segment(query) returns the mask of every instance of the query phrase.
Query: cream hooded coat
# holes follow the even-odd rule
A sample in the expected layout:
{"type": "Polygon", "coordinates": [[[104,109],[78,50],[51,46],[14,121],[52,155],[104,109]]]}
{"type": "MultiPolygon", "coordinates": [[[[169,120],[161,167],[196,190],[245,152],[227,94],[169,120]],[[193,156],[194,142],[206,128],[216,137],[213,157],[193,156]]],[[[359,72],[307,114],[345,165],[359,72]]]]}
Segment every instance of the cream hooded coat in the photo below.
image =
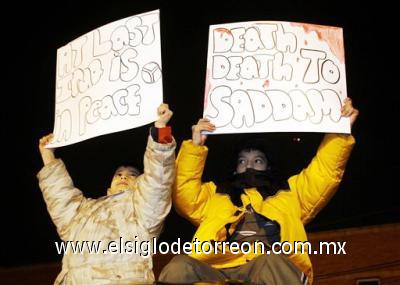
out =
{"type": "MultiPolygon", "coordinates": [[[[163,144],[157,143],[149,136],[146,151],[144,157],[144,173],[137,178],[135,191],[124,191],[117,194],[96,199],[85,198],[80,190],[75,188],[63,162],[59,159],[45,166],[38,174],[39,184],[50,215],[56,227],[60,238],[65,242],[97,244],[101,241],[99,253],[89,253],[88,247],[81,253],[73,253],[71,248],[64,254],[61,271],[54,284],[97,284],[135,284],[152,283],[154,279],[151,255],[146,258],[135,253],[135,245],[146,244],[160,234],[163,222],[171,207],[171,186],[173,182],[175,157],[174,152],[176,143],[163,144]],[[120,254],[104,253],[106,251],[117,250],[121,247],[129,253],[120,254]],[[115,244],[109,248],[110,243],[115,244]]],[[[145,247],[142,255],[147,255],[145,247]]]]}

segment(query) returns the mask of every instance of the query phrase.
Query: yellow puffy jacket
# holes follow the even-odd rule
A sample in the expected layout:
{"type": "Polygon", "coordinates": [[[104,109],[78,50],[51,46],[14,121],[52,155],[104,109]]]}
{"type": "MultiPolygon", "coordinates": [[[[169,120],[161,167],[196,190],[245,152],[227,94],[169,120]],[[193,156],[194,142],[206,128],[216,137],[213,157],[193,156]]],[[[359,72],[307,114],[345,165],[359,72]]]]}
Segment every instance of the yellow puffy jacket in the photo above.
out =
{"type": "MultiPolygon", "coordinates": [[[[316,155],[310,164],[298,174],[290,177],[288,181],[291,188],[287,191],[280,191],[276,194],[264,200],[255,188],[245,189],[245,193],[241,197],[244,206],[240,208],[234,205],[227,194],[216,193],[216,185],[212,182],[203,183],[201,179],[208,151],[207,147],[194,145],[190,140],[183,142],[177,158],[177,176],[173,191],[173,202],[178,213],[192,222],[198,228],[193,238],[193,242],[197,240],[201,242],[208,241],[225,241],[227,236],[227,229],[231,235],[244,212],[244,207],[251,204],[256,212],[274,221],[278,222],[280,226],[281,242],[307,241],[304,225],[310,221],[329,200],[333,195],[338,187],[344,172],[345,166],[355,141],[352,135],[326,134],[320,145],[316,155]]],[[[227,268],[241,265],[257,256],[260,252],[245,254],[241,253],[235,254],[229,252],[208,254],[192,250],[191,256],[209,264],[216,268],[227,268]]],[[[288,256],[298,268],[308,276],[310,283],[313,278],[311,262],[307,253],[301,254],[292,253],[288,256]]]]}

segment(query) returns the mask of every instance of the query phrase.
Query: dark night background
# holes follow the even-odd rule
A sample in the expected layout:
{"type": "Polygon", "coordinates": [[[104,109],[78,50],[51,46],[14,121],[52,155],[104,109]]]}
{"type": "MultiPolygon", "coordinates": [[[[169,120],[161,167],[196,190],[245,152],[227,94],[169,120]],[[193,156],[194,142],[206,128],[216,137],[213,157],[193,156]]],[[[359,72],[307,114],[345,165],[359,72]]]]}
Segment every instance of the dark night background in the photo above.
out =
{"type": "MultiPolygon", "coordinates": [[[[54,1],[48,4],[24,4],[17,2],[2,8],[4,17],[12,17],[3,24],[3,52],[2,113],[2,181],[7,183],[2,187],[1,199],[2,219],[1,265],[6,267],[62,260],[56,253],[54,242],[59,240],[54,226],[48,214],[35,177],[42,165],[37,146],[40,137],[52,131],[54,119],[56,49],[76,38],[100,26],[122,18],[160,8],[164,99],[175,113],[171,122],[178,145],[191,136],[191,127],[202,115],[208,32],[209,24],[258,20],[276,20],[311,23],[343,27],[346,58],[347,91],[360,113],[353,131],[357,141],[340,188],[329,204],[307,228],[308,232],[399,222],[400,218],[398,187],[399,163],[397,156],[399,140],[396,133],[399,129],[397,116],[399,112],[398,73],[395,68],[398,55],[398,33],[395,29],[395,9],[381,0],[368,4],[363,1],[233,1],[218,2],[188,1],[174,4],[170,1],[131,1],[96,2],[54,1]]],[[[115,167],[126,160],[141,166],[149,126],[99,137],[58,149],[55,154],[64,160],[76,185],[86,196],[95,198],[105,194],[115,167]]],[[[283,173],[288,176],[296,173],[306,166],[318,147],[323,134],[263,134],[258,136],[266,137],[283,173]]],[[[232,144],[246,135],[219,135],[209,137],[207,144],[211,148],[203,180],[222,178],[232,144]]],[[[184,240],[190,240],[195,228],[171,210],[161,237],[165,241],[173,241],[180,237],[184,240]]]]}

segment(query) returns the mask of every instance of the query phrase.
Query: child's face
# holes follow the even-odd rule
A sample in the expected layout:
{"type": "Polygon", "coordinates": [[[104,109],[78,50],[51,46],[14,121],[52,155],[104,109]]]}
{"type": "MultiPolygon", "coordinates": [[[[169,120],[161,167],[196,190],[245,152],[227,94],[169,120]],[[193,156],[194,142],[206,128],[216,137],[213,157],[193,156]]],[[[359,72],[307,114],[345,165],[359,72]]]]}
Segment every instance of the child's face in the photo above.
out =
{"type": "Polygon", "coordinates": [[[110,194],[115,194],[122,191],[129,190],[134,190],[135,186],[135,182],[137,177],[134,173],[131,168],[127,167],[120,167],[116,172],[112,180],[111,185],[108,191],[109,196],[110,194]]]}
{"type": "Polygon", "coordinates": [[[249,168],[262,171],[267,169],[267,160],[263,152],[262,152],[258,150],[249,149],[245,150],[242,150],[239,154],[237,164],[236,173],[242,173],[246,171],[248,167],[249,168]]]}

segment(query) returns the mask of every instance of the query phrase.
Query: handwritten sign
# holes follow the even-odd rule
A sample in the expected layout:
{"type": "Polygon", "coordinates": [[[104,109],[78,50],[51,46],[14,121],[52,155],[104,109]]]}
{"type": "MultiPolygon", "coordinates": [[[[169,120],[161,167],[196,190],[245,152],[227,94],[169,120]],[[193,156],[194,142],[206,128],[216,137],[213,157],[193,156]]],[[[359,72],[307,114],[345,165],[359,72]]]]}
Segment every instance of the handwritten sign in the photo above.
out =
{"type": "Polygon", "coordinates": [[[207,65],[206,83],[204,103],[204,117],[208,118],[218,127],[214,133],[277,132],[327,132],[350,133],[349,119],[341,116],[341,108],[347,95],[346,84],[343,36],[341,28],[308,24],[284,22],[258,21],[216,25],[210,26],[207,65]]]}
{"type": "Polygon", "coordinates": [[[149,12],[127,18],[106,25],[85,34],[57,50],[56,95],[54,139],[48,147],[57,147],[71,144],[104,134],[135,128],[157,120],[157,108],[162,101],[161,45],[160,40],[159,10],[149,12]]]}

